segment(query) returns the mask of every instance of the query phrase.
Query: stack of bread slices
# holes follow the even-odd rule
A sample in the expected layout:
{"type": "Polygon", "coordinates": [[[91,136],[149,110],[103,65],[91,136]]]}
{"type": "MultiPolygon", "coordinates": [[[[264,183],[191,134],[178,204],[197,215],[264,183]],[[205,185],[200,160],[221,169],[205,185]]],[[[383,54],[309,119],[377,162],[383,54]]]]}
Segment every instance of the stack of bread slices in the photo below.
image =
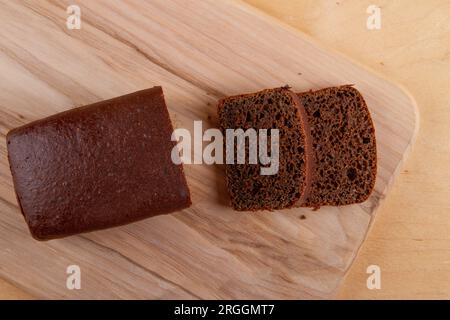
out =
{"type": "Polygon", "coordinates": [[[232,207],[240,211],[273,210],[300,206],[317,208],[327,205],[339,206],[363,202],[368,198],[374,187],[377,168],[377,160],[375,132],[369,110],[360,92],[349,85],[306,92],[295,93],[288,87],[269,89],[254,93],[228,97],[219,101],[218,110],[220,126],[223,131],[227,129],[278,129],[279,137],[278,173],[270,175],[261,175],[262,163],[226,163],[226,179],[232,207]]]}

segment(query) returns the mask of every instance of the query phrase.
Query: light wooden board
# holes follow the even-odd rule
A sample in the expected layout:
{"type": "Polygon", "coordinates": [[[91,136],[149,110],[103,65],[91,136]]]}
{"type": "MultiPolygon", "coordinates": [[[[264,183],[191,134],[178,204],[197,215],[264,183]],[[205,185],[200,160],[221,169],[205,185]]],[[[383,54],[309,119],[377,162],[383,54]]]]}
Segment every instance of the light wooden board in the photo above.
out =
{"type": "Polygon", "coordinates": [[[215,126],[215,102],[223,96],[288,84],[299,91],[353,82],[365,97],[374,118],[378,143],[379,168],[375,192],[364,204],[337,208],[325,207],[315,212],[308,209],[295,209],[269,213],[247,214],[234,212],[228,207],[222,168],[196,164],[185,167],[194,202],[191,208],[172,215],[157,217],[122,227],[43,243],[31,239],[16,204],[6,157],[4,138],[1,145],[0,182],[0,276],[38,297],[51,298],[328,298],[333,296],[365,237],[380,202],[385,196],[417,131],[417,117],[415,103],[403,90],[340,56],[322,48],[306,37],[241,3],[208,1],[81,1],[83,29],[70,31],[65,28],[67,1],[40,1],[2,2],[0,13],[0,120],[2,135],[14,126],[63,110],[159,84],[163,86],[175,127],[193,128],[193,120],[202,120],[210,126],[215,126]],[[82,271],[82,290],[66,290],[66,266],[78,264],[82,271]]]}

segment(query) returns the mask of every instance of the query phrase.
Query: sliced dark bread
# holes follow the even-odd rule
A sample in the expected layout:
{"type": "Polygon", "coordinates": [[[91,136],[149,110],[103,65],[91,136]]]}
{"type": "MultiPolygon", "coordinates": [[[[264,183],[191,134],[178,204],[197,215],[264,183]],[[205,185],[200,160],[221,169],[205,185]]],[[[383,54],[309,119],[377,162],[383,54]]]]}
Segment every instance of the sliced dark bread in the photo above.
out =
{"type": "Polygon", "coordinates": [[[365,201],[371,193],[375,183],[377,167],[377,161],[375,131],[368,108],[361,94],[352,85],[328,88],[312,92],[299,93],[299,97],[306,110],[310,127],[314,154],[314,165],[311,188],[307,200],[300,205],[311,207],[319,207],[323,205],[346,205],[365,201]]]}
{"type": "MultiPolygon", "coordinates": [[[[262,175],[260,171],[262,163],[250,164],[249,159],[248,143],[245,144],[245,164],[226,164],[226,180],[232,207],[240,211],[271,210],[291,207],[295,204],[303,202],[307,197],[309,191],[310,183],[312,153],[311,138],[306,120],[306,114],[297,95],[285,87],[265,90],[256,93],[234,96],[219,100],[218,111],[220,126],[225,135],[225,129],[241,129],[245,131],[250,128],[258,129],[279,129],[279,168],[277,173],[272,175],[262,175]]],[[[233,152],[237,153],[237,143],[233,152]]]]}

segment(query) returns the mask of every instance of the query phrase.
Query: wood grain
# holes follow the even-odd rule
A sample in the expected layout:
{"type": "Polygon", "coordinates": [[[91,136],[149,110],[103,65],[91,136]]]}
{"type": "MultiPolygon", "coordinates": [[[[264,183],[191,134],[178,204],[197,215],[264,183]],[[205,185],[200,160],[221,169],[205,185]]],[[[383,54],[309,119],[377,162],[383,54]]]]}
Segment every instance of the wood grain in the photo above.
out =
{"type": "Polygon", "coordinates": [[[416,106],[409,96],[395,85],[336,54],[325,50],[306,37],[243,4],[231,2],[197,1],[129,1],[81,1],[83,24],[82,30],[65,30],[67,1],[1,2],[0,87],[4,94],[0,99],[0,130],[3,135],[12,127],[63,110],[158,84],[163,85],[174,125],[191,129],[194,120],[202,120],[209,126],[214,126],[216,99],[227,95],[288,84],[299,91],[354,82],[366,99],[374,119],[378,143],[379,167],[375,192],[365,204],[336,208],[323,208],[316,212],[300,209],[250,215],[234,212],[228,208],[222,169],[211,166],[187,166],[186,170],[194,204],[192,208],[169,216],[158,217],[119,228],[43,243],[32,241],[17,208],[6,159],[4,139],[0,149],[3,156],[0,165],[0,212],[1,276],[41,298],[332,298],[365,236],[381,199],[385,196],[410,146],[417,129],[416,106]],[[65,288],[66,268],[70,264],[79,264],[83,275],[83,290],[70,291],[65,288]]]}
{"type": "Polygon", "coordinates": [[[421,117],[418,138],[404,169],[396,181],[389,196],[379,210],[376,221],[341,289],[340,298],[390,299],[395,298],[424,299],[450,299],[450,293],[450,221],[449,217],[450,207],[450,143],[448,138],[450,118],[450,3],[446,0],[415,1],[413,7],[409,0],[383,0],[305,1],[282,0],[275,2],[268,0],[246,0],[251,4],[284,21],[328,46],[336,49],[392,79],[405,85],[418,102],[421,117]],[[382,30],[370,31],[365,28],[366,10],[371,3],[381,6],[382,30]],[[365,284],[367,278],[366,267],[372,264],[380,265],[382,272],[382,290],[368,290],[365,284]]]}

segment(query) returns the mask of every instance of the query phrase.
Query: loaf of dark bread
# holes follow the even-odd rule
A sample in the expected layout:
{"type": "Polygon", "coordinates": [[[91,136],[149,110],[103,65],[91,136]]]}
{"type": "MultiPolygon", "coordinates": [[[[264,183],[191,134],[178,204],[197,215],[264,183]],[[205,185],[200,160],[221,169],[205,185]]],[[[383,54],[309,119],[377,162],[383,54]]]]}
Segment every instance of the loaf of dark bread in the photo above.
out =
{"type": "MultiPolygon", "coordinates": [[[[256,93],[234,96],[220,100],[218,106],[218,113],[220,126],[225,135],[225,129],[241,129],[246,130],[252,128],[256,130],[263,129],[279,129],[279,164],[278,173],[271,175],[261,175],[261,163],[249,164],[249,155],[248,144],[246,144],[245,163],[241,164],[234,163],[226,165],[226,180],[232,207],[240,211],[269,210],[287,208],[304,201],[308,195],[310,184],[310,171],[312,152],[308,126],[306,120],[306,115],[297,95],[286,88],[264,90],[256,93]]],[[[237,153],[237,144],[233,152],[237,153]]]]}
{"type": "Polygon", "coordinates": [[[300,205],[311,207],[319,207],[323,205],[346,205],[365,201],[371,193],[375,183],[377,167],[376,141],[374,128],[368,108],[361,94],[351,86],[343,86],[323,89],[313,92],[300,93],[299,97],[305,108],[311,131],[314,159],[314,165],[311,188],[307,200],[300,205]]]}
{"type": "Polygon", "coordinates": [[[171,142],[172,127],[161,87],[154,88],[64,112],[26,125],[10,131],[7,136],[8,155],[14,184],[19,204],[32,235],[40,241],[124,224],[148,217],[180,210],[189,206],[191,201],[182,166],[172,163],[171,151],[176,142],[171,142]]]}

